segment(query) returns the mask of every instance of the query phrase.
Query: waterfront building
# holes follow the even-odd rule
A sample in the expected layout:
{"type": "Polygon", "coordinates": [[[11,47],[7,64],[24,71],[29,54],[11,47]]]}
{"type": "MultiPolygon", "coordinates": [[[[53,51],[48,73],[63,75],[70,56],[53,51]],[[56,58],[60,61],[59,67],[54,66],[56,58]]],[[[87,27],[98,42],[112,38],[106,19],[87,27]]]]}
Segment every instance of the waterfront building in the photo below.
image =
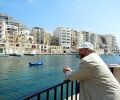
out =
{"type": "Polygon", "coordinates": [[[34,27],[34,29],[33,27],[31,33],[34,37],[34,42],[40,44],[45,44],[45,35],[48,33],[42,28],[38,27],[34,27]]]}
{"type": "Polygon", "coordinates": [[[18,28],[18,32],[19,34],[22,33],[26,33],[23,31],[27,30],[27,27],[22,23],[14,19],[12,18],[14,17],[9,16],[6,14],[0,13],[0,19],[4,20],[6,25],[8,25],[17,26],[18,28]]]}
{"type": "Polygon", "coordinates": [[[81,31],[81,32],[83,35],[83,42],[90,42],[90,39],[91,33],[87,31],[81,31]]]}
{"type": "Polygon", "coordinates": [[[18,27],[16,26],[10,25],[6,25],[6,31],[5,32],[6,36],[5,34],[6,46],[6,53],[10,54],[11,53],[15,53],[16,49],[15,51],[16,37],[18,33],[18,27]]]}
{"type": "Polygon", "coordinates": [[[99,55],[104,54],[104,49],[102,48],[95,48],[95,52],[99,54],[99,55]]]}
{"type": "Polygon", "coordinates": [[[40,49],[39,53],[47,53],[50,51],[48,49],[50,45],[50,33],[49,33],[45,30],[42,28],[38,27],[34,27],[33,29],[32,27],[31,35],[35,36],[34,37],[34,43],[40,44],[39,45],[39,49],[40,49]]]}
{"type": "Polygon", "coordinates": [[[116,41],[116,37],[112,35],[108,34],[102,36],[106,39],[106,41],[109,49],[109,53],[116,53],[113,51],[116,51],[117,47],[116,49],[117,44],[116,41]]]}
{"type": "Polygon", "coordinates": [[[25,51],[24,54],[32,54],[32,49],[31,51],[32,45],[31,43],[25,43],[24,48],[25,51]]]}
{"type": "Polygon", "coordinates": [[[106,46],[106,40],[102,35],[98,35],[98,42],[99,48],[103,48],[103,46],[101,45],[105,44],[106,46]]]}
{"type": "Polygon", "coordinates": [[[107,54],[112,53],[118,53],[119,51],[119,49],[116,42],[116,37],[112,35],[108,34],[106,35],[98,35],[98,40],[99,48],[103,48],[104,49],[104,53],[109,53],[107,54]]]}
{"type": "Polygon", "coordinates": [[[50,42],[51,38],[50,40],[51,34],[47,32],[46,32],[44,36],[44,44],[46,45],[50,45],[50,42]]]}
{"type": "Polygon", "coordinates": [[[24,24],[20,23],[19,22],[18,33],[19,34],[23,34],[27,35],[28,34],[29,36],[30,32],[30,31],[24,24]]]}
{"type": "Polygon", "coordinates": [[[3,19],[5,22],[5,24],[9,25],[9,23],[13,22],[13,18],[9,16],[6,14],[0,13],[0,19],[3,19]]]}
{"type": "Polygon", "coordinates": [[[102,35],[98,35],[98,40],[99,48],[104,49],[104,52],[105,54],[109,52],[109,50],[105,37],[102,35]]]}
{"type": "Polygon", "coordinates": [[[28,54],[42,54],[49,53],[49,46],[41,44],[33,43],[25,43],[25,47],[24,45],[25,49],[24,47],[25,52],[23,53],[28,54]]]}
{"type": "Polygon", "coordinates": [[[5,33],[6,25],[4,20],[2,19],[0,19],[0,40],[2,43],[2,39],[5,38],[5,33]]]}
{"type": "Polygon", "coordinates": [[[83,35],[83,42],[89,42],[93,44],[94,46],[94,48],[99,49],[101,44],[102,44],[101,41],[101,39],[98,34],[91,32],[85,31],[81,31],[81,32],[83,35]]]}
{"type": "Polygon", "coordinates": [[[0,43],[0,54],[5,54],[6,52],[6,50],[5,43],[0,43]]]}
{"type": "Polygon", "coordinates": [[[5,33],[6,25],[4,20],[2,19],[0,19],[0,55],[1,53],[4,54],[5,52],[5,33]]]}
{"type": "Polygon", "coordinates": [[[32,43],[30,44],[35,43],[34,40],[34,36],[30,35],[25,35],[26,44],[27,43],[32,43]]]}
{"type": "Polygon", "coordinates": [[[24,48],[23,51],[24,49],[24,54],[40,54],[40,45],[36,43],[26,43],[24,44],[24,48]]]}
{"type": "Polygon", "coordinates": [[[90,37],[90,41],[94,46],[94,48],[99,48],[99,38],[97,34],[93,33],[91,33],[90,37]]]}
{"type": "Polygon", "coordinates": [[[82,31],[79,31],[77,34],[77,46],[78,46],[83,43],[83,36],[82,31]]]}
{"type": "Polygon", "coordinates": [[[82,35],[81,31],[73,30],[72,28],[71,33],[71,52],[77,52],[75,51],[78,46],[82,43],[83,43],[83,33],[82,35]]]}
{"type": "Polygon", "coordinates": [[[61,46],[50,46],[49,48],[49,52],[53,54],[63,54],[63,47],[61,46]]]}
{"type": "Polygon", "coordinates": [[[59,38],[53,35],[51,35],[50,40],[50,44],[51,46],[56,45],[54,46],[59,46],[59,38]]]}
{"type": "Polygon", "coordinates": [[[71,29],[63,27],[57,27],[54,32],[54,34],[59,40],[59,45],[63,47],[65,53],[66,52],[70,52],[71,46],[71,29]]]}
{"type": "Polygon", "coordinates": [[[40,51],[41,54],[48,53],[49,53],[50,49],[49,51],[49,46],[47,45],[41,44],[39,45],[40,51]]]}
{"type": "Polygon", "coordinates": [[[71,48],[76,48],[77,44],[77,40],[78,42],[77,38],[78,40],[77,36],[78,38],[78,33],[80,33],[76,30],[71,30],[71,48]]]}
{"type": "MultiPolygon", "coordinates": [[[[0,35],[2,38],[1,37],[0,41],[4,42],[5,46],[4,53],[9,53],[7,54],[12,53],[18,53],[18,51],[21,52],[21,48],[23,51],[23,48],[21,47],[25,46],[22,44],[26,42],[23,41],[22,43],[18,41],[18,34],[29,34],[30,32],[26,27],[25,25],[18,21],[13,19],[12,17],[5,14],[0,13],[0,27],[2,30],[2,32],[0,32],[1,35],[0,35]],[[2,26],[1,28],[1,24],[2,22],[2,26]]],[[[2,45],[3,47],[3,42],[2,45]]]]}
{"type": "Polygon", "coordinates": [[[119,53],[120,55],[120,49],[117,45],[116,48],[114,51],[115,53],[119,53]]]}
{"type": "Polygon", "coordinates": [[[25,52],[25,45],[22,43],[16,43],[15,48],[15,53],[18,54],[24,54],[25,52]]]}
{"type": "MultiPolygon", "coordinates": [[[[16,49],[16,53],[22,53],[23,54],[25,53],[25,49],[27,50],[26,48],[31,47],[31,48],[28,49],[31,49],[31,50],[28,50],[29,51],[31,52],[32,51],[32,46],[34,42],[34,37],[30,35],[27,34],[18,34],[16,39],[16,48],[15,49],[16,49]],[[26,46],[26,44],[28,45],[26,46]],[[25,47],[27,47],[25,48],[25,47]],[[31,44],[31,45],[30,44],[31,44]],[[30,46],[29,46],[30,45],[30,46]]],[[[33,46],[33,47],[35,47],[33,46]]]]}

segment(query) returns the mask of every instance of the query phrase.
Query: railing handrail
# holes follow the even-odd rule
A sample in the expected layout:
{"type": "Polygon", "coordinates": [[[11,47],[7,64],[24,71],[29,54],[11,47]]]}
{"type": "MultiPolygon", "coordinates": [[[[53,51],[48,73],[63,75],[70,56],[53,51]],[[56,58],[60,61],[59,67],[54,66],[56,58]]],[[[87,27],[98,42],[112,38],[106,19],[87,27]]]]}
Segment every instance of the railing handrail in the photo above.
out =
{"type": "Polygon", "coordinates": [[[51,87],[52,86],[47,87],[39,92],[32,94],[22,99],[25,100],[28,98],[31,98],[38,95],[43,93],[49,90],[53,89],[66,83],[70,82],[70,80],[64,80],[64,81],[58,84],[51,87]]]}

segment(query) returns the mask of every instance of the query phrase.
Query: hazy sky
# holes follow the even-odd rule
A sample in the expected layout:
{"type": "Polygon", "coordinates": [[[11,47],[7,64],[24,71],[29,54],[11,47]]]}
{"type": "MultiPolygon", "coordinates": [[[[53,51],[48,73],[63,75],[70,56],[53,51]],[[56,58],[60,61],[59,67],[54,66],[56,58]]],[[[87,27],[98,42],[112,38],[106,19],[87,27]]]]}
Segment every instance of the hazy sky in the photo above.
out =
{"type": "Polygon", "coordinates": [[[96,33],[101,34],[111,34],[116,36],[117,38],[117,42],[119,45],[120,47],[120,0],[0,0],[0,11],[1,13],[5,13],[13,17],[13,18],[23,22],[26,25],[30,27],[38,26],[43,28],[51,32],[55,29],[55,27],[61,26],[68,27],[76,29],[81,29],[96,33]]]}

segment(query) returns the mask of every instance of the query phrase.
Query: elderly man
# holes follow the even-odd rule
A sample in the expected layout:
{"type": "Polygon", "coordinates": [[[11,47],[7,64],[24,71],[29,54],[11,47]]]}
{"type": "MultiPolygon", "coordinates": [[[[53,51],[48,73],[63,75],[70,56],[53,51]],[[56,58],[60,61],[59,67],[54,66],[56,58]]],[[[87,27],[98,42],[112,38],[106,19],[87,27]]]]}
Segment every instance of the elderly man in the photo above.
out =
{"type": "Polygon", "coordinates": [[[63,71],[65,72],[63,73],[69,72],[67,71],[71,72],[68,76],[67,78],[70,80],[79,80],[80,82],[80,100],[120,100],[120,85],[111,72],[107,66],[101,58],[95,53],[93,49],[93,45],[90,43],[86,42],[80,45],[78,50],[80,57],[80,64],[78,68],[74,71],[73,71],[68,67],[64,67],[63,71]]]}

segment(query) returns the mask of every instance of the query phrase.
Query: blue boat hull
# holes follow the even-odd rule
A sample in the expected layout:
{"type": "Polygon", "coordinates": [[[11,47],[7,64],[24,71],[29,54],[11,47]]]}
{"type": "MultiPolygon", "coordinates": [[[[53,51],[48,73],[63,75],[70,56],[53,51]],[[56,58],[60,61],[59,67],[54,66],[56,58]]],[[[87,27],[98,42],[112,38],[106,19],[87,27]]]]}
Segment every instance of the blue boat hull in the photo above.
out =
{"type": "Polygon", "coordinates": [[[30,66],[34,66],[43,65],[43,62],[36,62],[34,63],[30,62],[29,64],[30,66]]]}

